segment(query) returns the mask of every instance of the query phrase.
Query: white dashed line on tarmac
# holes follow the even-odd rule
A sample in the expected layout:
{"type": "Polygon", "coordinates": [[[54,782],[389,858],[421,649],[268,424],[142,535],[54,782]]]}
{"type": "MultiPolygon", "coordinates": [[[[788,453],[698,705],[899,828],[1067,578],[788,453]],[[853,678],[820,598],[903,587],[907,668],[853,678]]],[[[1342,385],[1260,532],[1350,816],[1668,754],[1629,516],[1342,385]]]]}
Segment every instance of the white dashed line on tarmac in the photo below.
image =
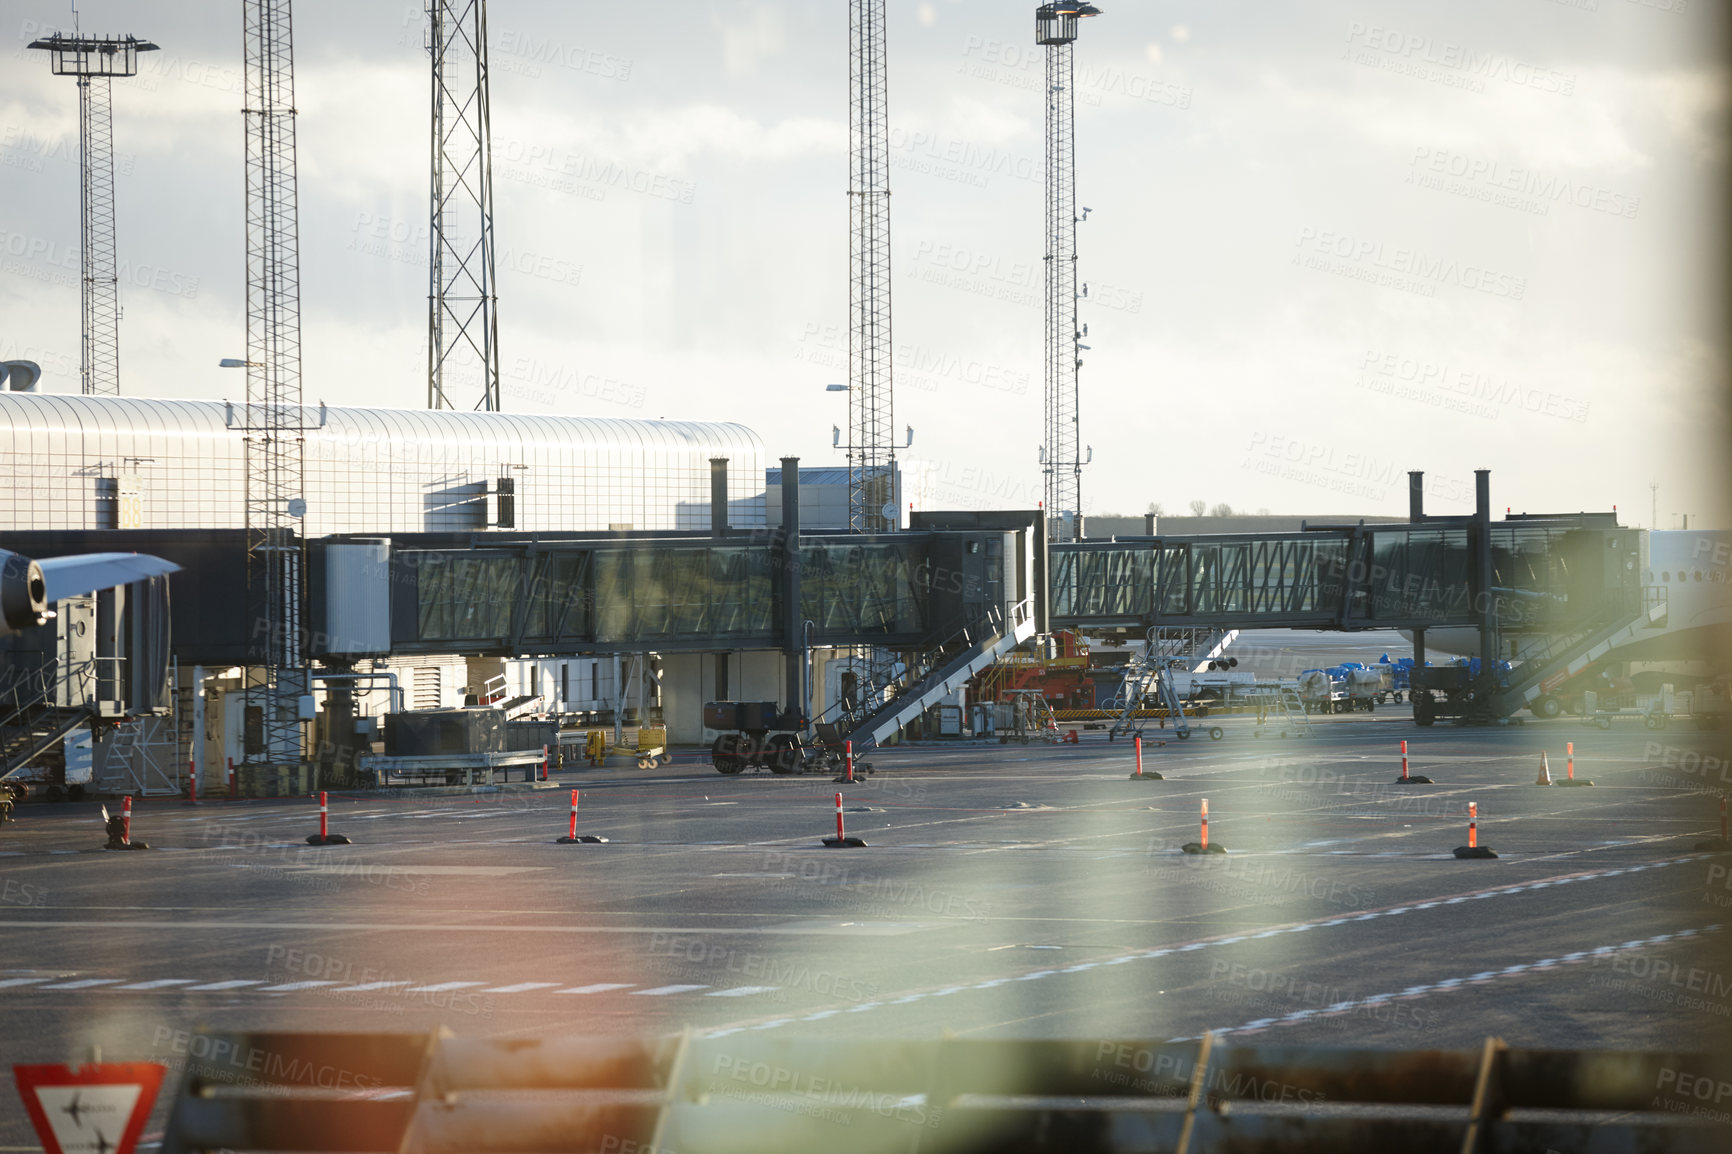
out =
{"type": "Polygon", "coordinates": [[[451,981],[437,984],[416,987],[408,992],[417,994],[422,993],[428,993],[469,988],[486,985],[487,983],[480,981],[451,981]]]}
{"type": "Polygon", "coordinates": [[[77,990],[118,983],[124,979],[111,978],[109,979],[85,979],[37,987],[42,990],[77,990]]]}
{"type": "Polygon", "coordinates": [[[597,993],[630,988],[634,983],[597,983],[589,985],[564,989],[556,992],[563,994],[584,994],[597,993]]]}
{"type": "Polygon", "coordinates": [[[525,982],[489,989],[483,993],[495,994],[516,993],[556,987],[561,983],[555,982],[525,982]]]}
{"type": "Polygon", "coordinates": [[[221,991],[261,985],[263,980],[230,980],[188,987],[186,992],[221,991]]]}
{"type": "Polygon", "coordinates": [[[369,992],[410,985],[408,981],[399,980],[395,981],[379,981],[333,990],[332,993],[343,994],[369,992]]]}
{"type": "Polygon", "coordinates": [[[307,980],[297,982],[264,987],[254,992],[267,993],[290,992],[332,986],[340,983],[329,980],[307,980]]]}
{"type": "Polygon", "coordinates": [[[706,989],[710,987],[702,984],[674,984],[650,989],[634,991],[634,996],[660,996],[706,989]]]}
{"type": "MultiPolygon", "coordinates": [[[[1256,934],[1255,938],[1265,938],[1401,915],[1437,906],[1526,892],[1540,885],[1553,886],[1631,874],[1675,865],[1694,858],[1681,858],[1577,874],[1573,876],[1489,889],[1476,893],[1346,917],[1273,928],[1256,934]]],[[[1073,970],[1041,970],[1008,978],[1000,978],[948,988],[941,991],[917,992],[886,1002],[869,1002],[850,1008],[847,1012],[860,1013],[886,1005],[905,1005],[929,998],[967,990],[977,991],[995,987],[1010,981],[1030,981],[1073,970]]],[[[1098,960],[1094,965],[1109,966],[1202,950],[1243,941],[1244,935],[1229,938],[1208,940],[1142,951],[1111,959],[1098,960]]],[[[769,1030],[793,1019],[782,1019],[774,1022],[739,1026],[705,1032],[708,1037],[722,1037],[748,1030],[769,1030]]]]}
{"type": "Polygon", "coordinates": [[[115,987],[116,990],[132,991],[137,990],[152,990],[193,984],[197,979],[159,979],[115,987]]]}
{"type": "MultiPolygon", "coordinates": [[[[1484,984],[1502,978],[1551,969],[1621,952],[1719,932],[1724,927],[1717,924],[1699,929],[1689,929],[1626,942],[1510,966],[1503,969],[1482,971],[1467,977],[1444,979],[1437,982],[1409,987],[1398,993],[1387,993],[1338,1002],[1326,1007],[1300,1010],[1276,1017],[1257,1019],[1232,1028],[1210,1031],[1217,1036],[1257,1033],[1270,1028],[1302,1022],[1310,1019],[1332,1017],[1397,1000],[1412,1000],[1432,993],[1453,991],[1467,984],[1484,984]]],[[[1169,1042],[1197,1041],[1201,1035],[1168,1039],[1169,1042]]]]}

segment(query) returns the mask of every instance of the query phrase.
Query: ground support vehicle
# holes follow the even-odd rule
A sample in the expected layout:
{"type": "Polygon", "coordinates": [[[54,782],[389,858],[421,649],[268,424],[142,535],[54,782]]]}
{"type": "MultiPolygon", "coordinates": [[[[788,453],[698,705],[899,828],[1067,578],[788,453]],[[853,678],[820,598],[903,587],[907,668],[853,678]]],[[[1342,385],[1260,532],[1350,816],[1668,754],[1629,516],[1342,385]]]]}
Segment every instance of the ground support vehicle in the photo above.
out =
{"type": "Polygon", "coordinates": [[[638,769],[653,769],[670,759],[667,749],[667,732],[665,727],[640,727],[637,731],[634,746],[616,746],[613,752],[635,759],[638,769]]]}
{"type": "Polygon", "coordinates": [[[707,728],[725,731],[712,744],[712,763],[718,772],[733,775],[753,766],[766,767],[776,774],[793,774],[806,760],[802,744],[803,720],[796,712],[785,714],[775,702],[707,702],[704,707],[704,723],[707,728]]]}

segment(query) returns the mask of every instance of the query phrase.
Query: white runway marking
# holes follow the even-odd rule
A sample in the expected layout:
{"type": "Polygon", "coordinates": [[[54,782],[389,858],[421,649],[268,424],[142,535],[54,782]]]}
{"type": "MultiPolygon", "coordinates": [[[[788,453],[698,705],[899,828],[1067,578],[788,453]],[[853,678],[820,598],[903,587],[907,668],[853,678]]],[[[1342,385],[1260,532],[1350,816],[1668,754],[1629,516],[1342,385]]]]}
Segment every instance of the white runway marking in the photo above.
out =
{"type": "Polygon", "coordinates": [[[183,985],[191,985],[197,979],[159,979],[115,987],[118,990],[149,990],[172,987],[183,985]]]}
{"type": "Polygon", "coordinates": [[[479,981],[451,981],[432,985],[418,986],[408,992],[415,994],[437,992],[482,986],[487,983],[479,981]]]}
{"type": "Polygon", "coordinates": [[[261,980],[230,980],[189,987],[188,992],[218,991],[236,989],[263,984],[261,980]]]}
{"type": "Polygon", "coordinates": [[[38,989],[45,990],[76,990],[117,983],[124,979],[112,978],[110,979],[83,979],[74,981],[42,986],[38,989]]]}
{"type": "MultiPolygon", "coordinates": [[[[1662,868],[1699,859],[1690,857],[1589,872],[1571,876],[1489,889],[1476,893],[1403,906],[1357,915],[1320,920],[1273,928],[1254,935],[1258,939],[1305,932],[1310,930],[1403,915],[1440,906],[1525,892],[1539,888],[1612,877],[1662,868]]],[[[985,990],[1013,981],[1030,981],[1073,971],[1049,969],[1007,978],[999,978],[947,988],[940,991],[921,991],[888,1001],[862,1003],[848,1009],[849,1013],[865,1012],[883,1005],[902,1005],[966,990],[985,990]]],[[[1207,949],[1244,941],[1247,935],[1229,937],[1141,951],[1089,964],[1097,966],[1111,966],[1207,949]]],[[[779,1019],[773,1022],[708,1031],[706,1037],[722,1037],[748,1030],[759,1031],[773,1029],[789,1022],[819,1020],[809,1016],[798,1019],[779,1019]]]]}
{"type": "Polygon", "coordinates": [[[330,986],[340,984],[329,980],[307,980],[297,982],[264,987],[254,992],[288,992],[330,986]]]}
{"type": "Polygon", "coordinates": [[[630,988],[634,983],[597,983],[589,985],[559,990],[558,993],[565,994],[589,994],[630,988]]]}
{"type": "Polygon", "coordinates": [[[696,984],[674,984],[651,989],[634,991],[634,996],[659,996],[698,990],[707,989],[708,985],[696,984]]]}
{"type": "Polygon", "coordinates": [[[0,980],[0,989],[17,987],[27,985],[49,981],[47,977],[41,977],[37,978],[15,978],[0,980]]]}
{"type": "Polygon", "coordinates": [[[775,991],[778,987],[750,986],[745,986],[710,992],[704,996],[711,997],[739,997],[771,992],[775,991]]]}
{"type": "Polygon", "coordinates": [[[514,993],[525,992],[533,990],[552,988],[561,984],[556,982],[526,982],[489,989],[482,992],[493,994],[514,993]]]}
{"type": "Polygon", "coordinates": [[[409,981],[378,981],[330,991],[340,994],[375,991],[409,985],[409,981]]]}
{"type": "MultiPolygon", "coordinates": [[[[1239,1026],[1211,1031],[1218,1036],[1257,1033],[1272,1027],[1292,1024],[1313,1018],[1331,1017],[1396,1000],[1415,999],[1433,993],[1448,992],[1469,984],[1483,984],[1501,978],[1576,964],[1623,951],[1642,948],[1720,931],[1723,927],[1716,924],[1700,929],[1689,929],[1638,940],[1550,957],[1497,970],[1482,971],[1466,977],[1451,978],[1432,983],[1408,987],[1397,993],[1387,993],[1338,1002],[1326,1007],[1300,1010],[1276,1017],[1257,1019],[1239,1026]]],[[[1168,1039],[1171,1042],[1196,1041],[1200,1036],[1168,1039]]]]}

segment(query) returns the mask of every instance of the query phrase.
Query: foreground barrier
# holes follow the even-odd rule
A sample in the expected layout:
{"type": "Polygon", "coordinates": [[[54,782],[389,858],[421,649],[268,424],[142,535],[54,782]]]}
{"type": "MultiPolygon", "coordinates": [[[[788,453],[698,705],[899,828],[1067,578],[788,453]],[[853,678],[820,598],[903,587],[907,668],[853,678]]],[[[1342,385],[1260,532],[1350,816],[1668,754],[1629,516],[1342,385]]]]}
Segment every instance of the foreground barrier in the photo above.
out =
{"type": "Polygon", "coordinates": [[[939,1154],[995,1150],[1061,1150],[1078,1154],[1209,1154],[1247,1150],[1310,1154],[1374,1151],[1595,1151],[1599,1154],[1717,1154],[1727,1149],[1721,1088],[1732,1085],[1732,1055],[1684,1051],[1586,1051],[1513,1048],[1492,1037],[1475,1049],[1423,1051],[1110,1039],[880,1041],[760,1036],[468,1038],[448,1034],[259,1033],[194,1033],[181,1085],[170,1102],[163,1154],[222,1148],[273,1151],[595,1150],[624,1154],[911,1150],[939,1154]]]}

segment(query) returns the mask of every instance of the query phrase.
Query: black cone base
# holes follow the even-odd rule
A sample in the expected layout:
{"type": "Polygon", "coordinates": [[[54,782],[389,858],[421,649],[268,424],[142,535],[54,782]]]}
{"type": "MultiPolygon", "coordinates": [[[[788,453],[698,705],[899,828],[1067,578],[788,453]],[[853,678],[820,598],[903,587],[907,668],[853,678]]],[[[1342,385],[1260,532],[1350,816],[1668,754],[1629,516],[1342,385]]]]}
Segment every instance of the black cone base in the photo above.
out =
{"type": "Polygon", "coordinates": [[[352,844],[350,839],[343,835],[309,835],[306,839],[307,844],[316,846],[352,844]]]}
{"type": "Polygon", "coordinates": [[[1400,785],[1424,785],[1435,784],[1434,780],[1425,775],[1411,775],[1405,778],[1400,778],[1396,779],[1395,784],[1400,785]]]}
{"type": "Polygon", "coordinates": [[[1593,786],[1594,784],[1591,780],[1566,778],[1554,781],[1553,784],[1557,786],[1568,787],[1582,787],[1593,786]]]}
{"type": "Polygon", "coordinates": [[[111,850],[119,850],[123,851],[132,850],[149,850],[151,847],[146,843],[141,842],[123,843],[110,842],[104,848],[111,850]]]}
{"type": "Polygon", "coordinates": [[[1182,852],[1188,854],[1224,854],[1228,851],[1220,843],[1211,843],[1206,848],[1199,843],[1185,843],[1181,848],[1182,852]]]}
{"type": "Polygon", "coordinates": [[[578,835],[574,837],[567,835],[556,839],[556,844],[607,844],[608,838],[594,835],[578,835]]]}
{"type": "Polygon", "coordinates": [[[842,838],[832,837],[826,837],[821,840],[824,846],[831,848],[865,848],[868,843],[857,837],[847,836],[842,838]]]}
{"type": "Polygon", "coordinates": [[[1140,774],[1134,772],[1128,776],[1130,780],[1143,780],[1156,781],[1165,780],[1163,776],[1159,773],[1154,771],[1146,771],[1140,774]]]}
{"type": "Polygon", "coordinates": [[[1464,846],[1456,848],[1453,852],[1456,859],[1495,859],[1499,856],[1496,852],[1488,847],[1468,847],[1464,846]]]}

